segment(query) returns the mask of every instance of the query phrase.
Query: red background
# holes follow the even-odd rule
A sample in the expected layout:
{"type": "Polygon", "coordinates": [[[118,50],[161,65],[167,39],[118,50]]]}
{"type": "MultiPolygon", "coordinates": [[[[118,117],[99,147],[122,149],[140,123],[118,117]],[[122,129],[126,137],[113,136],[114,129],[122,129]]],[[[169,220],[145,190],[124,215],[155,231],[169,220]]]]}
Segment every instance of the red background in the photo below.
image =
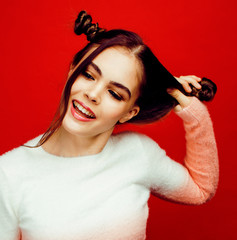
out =
{"type": "MultiPolygon", "coordinates": [[[[79,11],[85,8],[104,28],[125,28],[139,33],[165,66],[176,76],[192,74],[199,76],[205,76],[214,80],[218,86],[218,92],[214,101],[208,105],[214,124],[219,151],[220,163],[220,182],[216,196],[207,204],[200,206],[185,206],[167,202],[151,197],[150,202],[150,214],[148,222],[147,239],[235,239],[234,227],[236,223],[237,208],[236,171],[237,167],[235,154],[236,138],[236,65],[236,0],[202,0],[197,1],[183,0],[158,1],[152,0],[141,1],[135,0],[107,1],[53,0],[13,0],[1,2],[0,27],[1,34],[0,43],[0,74],[1,78],[0,95],[0,131],[1,135],[0,154],[11,149],[45,131],[52,118],[57,106],[72,56],[86,43],[85,37],[73,36],[73,23],[79,11]]],[[[144,127],[132,127],[133,130],[144,132],[156,140],[164,148],[171,157],[179,161],[184,157],[184,134],[181,121],[172,113],[168,118],[161,122],[144,127]]]]}

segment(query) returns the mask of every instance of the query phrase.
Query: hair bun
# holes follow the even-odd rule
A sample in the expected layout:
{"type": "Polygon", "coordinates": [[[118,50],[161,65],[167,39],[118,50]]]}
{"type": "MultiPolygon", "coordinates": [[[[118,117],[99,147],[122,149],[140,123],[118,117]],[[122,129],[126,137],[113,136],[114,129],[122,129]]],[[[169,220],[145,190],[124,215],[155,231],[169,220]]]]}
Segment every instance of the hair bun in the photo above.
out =
{"type": "Polygon", "coordinates": [[[105,31],[105,29],[99,28],[98,23],[94,24],[92,22],[92,18],[91,16],[87,14],[87,12],[83,10],[79,13],[77,18],[75,21],[74,32],[78,35],[84,34],[87,36],[87,40],[90,41],[91,41],[97,36],[101,33],[105,31]]]}
{"type": "Polygon", "coordinates": [[[191,85],[192,91],[190,94],[191,96],[195,96],[196,97],[201,101],[211,101],[214,97],[216,93],[217,89],[217,87],[215,83],[209,79],[203,77],[201,81],[198,83],[203,87],[200,89],[198,89],[192,86],[191,85]]]}

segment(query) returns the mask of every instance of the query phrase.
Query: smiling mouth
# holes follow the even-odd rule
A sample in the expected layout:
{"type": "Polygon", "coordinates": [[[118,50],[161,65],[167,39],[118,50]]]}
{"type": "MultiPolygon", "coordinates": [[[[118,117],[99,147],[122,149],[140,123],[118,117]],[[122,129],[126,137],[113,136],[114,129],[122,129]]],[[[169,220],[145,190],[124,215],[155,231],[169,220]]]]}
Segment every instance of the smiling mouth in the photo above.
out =
{"type": "Polygon", "coordinates": [[[91,119],[95,119],[96,117],[93,113],[84,108],[82,105],[77,102],[78,101],[73,100],[73,102],[72,100],[73,106],[77,113],[78,113],[84,117],[91,119]]]}

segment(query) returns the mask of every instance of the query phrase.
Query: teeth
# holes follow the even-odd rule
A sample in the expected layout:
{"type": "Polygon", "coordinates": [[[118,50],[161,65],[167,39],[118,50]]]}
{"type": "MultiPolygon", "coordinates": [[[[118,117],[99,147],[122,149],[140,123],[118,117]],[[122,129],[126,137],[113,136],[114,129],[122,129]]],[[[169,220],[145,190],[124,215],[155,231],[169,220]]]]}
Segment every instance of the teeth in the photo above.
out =
{"type": "Polygon", "coordinates": [[[74,105],[83,113],[89,116],[90,117],[95,117],[94,114],[93,114],[88,111],[78,103],[79,102],[74,101],[74,105]]]}

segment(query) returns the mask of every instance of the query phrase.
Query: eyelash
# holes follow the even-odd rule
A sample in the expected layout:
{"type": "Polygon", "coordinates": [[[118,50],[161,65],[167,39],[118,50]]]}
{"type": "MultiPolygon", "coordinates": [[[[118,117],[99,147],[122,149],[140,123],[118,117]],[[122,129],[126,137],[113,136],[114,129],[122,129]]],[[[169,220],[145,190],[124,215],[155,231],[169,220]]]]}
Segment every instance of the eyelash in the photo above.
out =
{"type": "Polygon", "coordinates": [[[88,79],[95,80],[94,77],[93,77],[88,73],[85,71],[81,73],[83,74],[82,75],[88,79]]]}
{"type": "Polygon", "coordinates": [[[109,92],[113,98],[114,98],[119,101],[122,101],[124,99],[113,91],[111,90],[109,90],[109,92]]]}
{"type": "MultiPolygon", "coordinates": [[[[111,96],[115,99],[119,101],[121,101],[124,99],[119,95],[114,92],[115,91],[109,90],[108,90],[111,96]]],[[[94,77],[91,76],[88,72],[84,71],[83,73],[82,71],[82,75],[86,78],[91,80],[95,80],[94,77]]]]}

